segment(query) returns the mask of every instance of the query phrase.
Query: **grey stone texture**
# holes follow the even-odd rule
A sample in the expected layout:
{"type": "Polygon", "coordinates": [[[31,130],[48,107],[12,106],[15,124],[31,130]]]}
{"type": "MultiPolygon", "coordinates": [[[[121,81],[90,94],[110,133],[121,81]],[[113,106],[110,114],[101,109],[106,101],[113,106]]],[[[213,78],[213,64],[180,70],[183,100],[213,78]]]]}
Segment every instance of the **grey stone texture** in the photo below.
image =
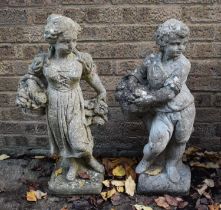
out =
{"type": "Polygon", "coordinates": [[[138,181],[138,193],[164,193],[185,194],[189,191],[191,178],[190,169],[182,163],[182,157],[187,143],[193,130],[193,125],[195,117],[195,108],[193,96],[186,85],[187,78],[191,67],[189,60],[184,55],[190,32],[188,27],[182,22],[175,19],[170,19],[159,26],[155,34],[156,42],[160,49],[160,52],[146,57],[143,63],[132,72],[124,77],[117,86],[116,93],[116,98],[120,104],[123,112],[130,117],[135,117],[139,118],[143,121],[148,133],[147,138],[147,144],[144,146],[142,159],[136,168],[136,173],[141,174],[138,181]],[[162,168],[161,172],[153,177],[144,173],[149,170],[157,164],[162,168]]]}
{"type": "MultiPolygon", "coordinates": [[[[110,108],[109,115],[110,121],[104,126],[92,130],[95,144],[94,155],[141,155],[141,149],[145,143],[145,129],[139,122],[126,120],[120,112],[119,104],[114,100],[114,92],[117,84],[122,77],[142,63],[143,58],[154,51],[154,32],[157,25],[170,18],[176,18],[185,22],[191,29],[191,43],[187,47],[186,56],[191,59],[191,71],[187,83],[195,98],[196,108],[196,115],[195,130],[189,142],[208,149],[221,150],[221,141],[219,133],[221,122],[220,100],[221,72],[221,49],[221,36],[220,15],[221,5],[218,0],[205,1],[189,0],[101,0],[44,0],[33,1],[29,0],[17,1],[1,0],[0,5],[0,139],[1,151],[5,150],[18,151],[24,150],[28,153],[34,149],[43,148],[48,149],[48,139],[45,117],[24,116],[16,106],[14,100],[19,79],[27,72],[27,65],[31,63],[34,56],[38,54],[41,47],[46,53],[48,46],[44,41],[43,31],[48,15],[56,13],[71,17],[82,26],[83,30],[79,39],[78,50],[90,53],[96,63],[99,76],[105,81],[104,85],[107,90],[107,101],[110,108]],[[39,130],[38,125],[45,129],[39,130]],[[136,138],[132,135],[136,132],[136,138]],[[38,133],[33,132],[38,129],[38,133]]],[[[82,87],[85,98],[91,97],[93,93],[84,83],[82,87]]]]}
{"type": "Polygon", "coordinates": [[[28,73],[20,79],[16,99],[16,103],[26,115],[40,116],[46,114],[47,127],[49,136],[50,156],[59,156],[61,160],[56,164],[56,168],[63,168],[62,176],[57,177],[56,173],[52,173],[52,177],[49,184],[51,191],[57,194],[81,194],[91,188],[91,193],[97,194],[101,192],[104,167],[92,156],[93,148],[93,137],[89,126],[93,124],[103,125],[107,120],[107,116],[106,91],[96,71],[96,67],[90,54],[79,52],[76,48],[76,41],[81,29],[80,25],[71,19],[61,15],[53,14],[48,17],[44,30],[44,38],[49,44],[49,48],[48,53],[41,53],[36,56],[29,67],[28,73]],[[97,96],[90,100],[84,100],[80,84],[81,79],[85,80],[96,92],[97,96]],[[84,186],[79,185],[82,180],[77,181],[77,174],[83,164],[85,171],[92,171],[91,178],[84,186]]]}

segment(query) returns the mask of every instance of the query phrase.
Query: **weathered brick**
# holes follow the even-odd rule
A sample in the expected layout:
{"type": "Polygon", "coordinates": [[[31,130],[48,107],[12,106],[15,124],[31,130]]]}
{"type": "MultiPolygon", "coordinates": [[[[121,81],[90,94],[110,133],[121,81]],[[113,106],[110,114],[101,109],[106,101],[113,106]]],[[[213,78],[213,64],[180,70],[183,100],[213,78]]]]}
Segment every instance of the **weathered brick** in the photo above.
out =
{"type": "Polygon", "coordinates": [[[207,76],[221,76],[221,70],[220,65],[221,67],[221,61],[219,60],[212,60],[205,59],[201,60],[191,60],[191,68],[190,75],[207,76]]]}
{"type": "MultiPolygon", "coordinates": [[[[106,90],[110,91],[108,90],[115,90],[116,86],[120,80],[120,77],[110,76],[102,76],[100,77],[103,84],[106,89],[106,90]]],[[[91,91],[93,90],[89,85],[87,82],[83,81],[81,82],[82,86],[81,85],[82,89],[82,90],[87,91],[91,91]]]]}
{"type": "Polygon", "coordinates": [[[9,0],[4,0],[0,1],[0,7],[8,6],[9,2],[9,0]]]}
{"type": "Polygon", "coordinates": [[[188,80],[187,81],[188,86],[191,90],[196,91],[194,90],[201,91],[220,91],[221,82],[221,78],[219,77],[213,77],[195,76],[189,76],[188,80]]]}
{"type": "Polygon", "coordinates": [[[220,151],[221,149],[221,139],[218,137],[209,138],[205,137],[191,137],[189,144],[192,145],[209,150],[216,151],[220,151]]]}
{"type": "Polygon", "coordinates": [[[217,24],[216,23],[215,32],[215,40],[217,41],[221,41],[221,25],[217,24]]]}
{"type": "Polygon", "coordinates": [[[119,60],[121,61],[117,61],[116,74],[118,75],[122,75],[122,76],[127,74],[132,71],[136,69],[135,68],[139,66],[140,64],[141,66],[142,60],[119,60]]]}
{"type": "Polygon", "coordinates": [[[210,6],[211,5],[207,6],[199,6],[183,7],[183,20],[185,21],[189,21],[195,23],[202,23],[207,22],[205,23],[210,23],[218,21],[218,22],[221,21],[221,16],[220,14],[221,8],[214,5],[215,6],[210,6]]]}
{"type": "Polygon", "coordinates": [[[109,0],[62,0],[62,4],[67,5],[65,4],[70,5],[93,5],[104,4],[109,2],[109,0]]]}
{"type": "Polygon", "coordinates": [[[198,108],[196,112],[196,120],[194,121],[199,122],[207,122],[211,123],[210,122],[214,123],[215,122],[219,122],[221,118],[221,111],[220,109],[212,108],[198,108]]]}
{"type": "Polygon", "coordinates": [[[74,21],[78,21],[76,22],[81,23],[85,21],[86,17],[86,12],[84,8],[67,8],[69,9],[64,9],[63,14],[64,15],[74,20],[74,21]]]}
{"type": "Polygon", "coordinates": [[[32,62],[30,61],[18,61],[14,60],[16,61],[0,61],[0,75],[3,76],[3,75],[5,76],[14,75],[12,76],[20,75],[24,75],[28,70],[28,65],[32,62]]]}
{"type": "Polygon", "coordinates": [[[46,7],[48,8],[42,9],[33,9],[29,10],[29,18],[30,18],[32,23],[37,24],[46,24],[47,18],[50,14],[54,13],[55,14],[61,14],[63,13],[62,9],[58,7],[50,8],[46,7]]]}
{"type": "Polygon", "coordinates": [[[9,59],[13,59],[15,56],[16,52],[14,46],[10,44],[3,44],[1,45],[0,46],[0,60],[9,59]]]}
{"type": "Polygon", "coordinates": [[[102,26],[104,25],[100,26],[83,26],[83,31],[81,36],[79,37],[81,41],[153,41],[154,39],[154,32],[156,28],[155,26],[138,26],[118,25],[102,26]]]}
{"type": "Polygon", "coordinates": [[[45,43],[46,44],[32,44],[28,45],[26,44],[22,44],[16,45],[16,57],[19,59],[29,60],[34,58],[37,54],[43,52],[47,52],[49,45],[45,43]]]}
{"type": "MultiPolygon", "coordinates": [[[[114,95],[115,91],[107,91],[107,103],[109,107],[115,107],[120,105],[116,102],[115,97],[114,95]]],[[[96,97],[97,95],[95,91],[91,92],[85,91],[83,92],[84,98],[85,99],[91,99],[96,97]]]]}
{"type": "Polygon", "coordinates": [[[137,58],[144,57],[147,55],[152,53],[156,48],[155,43],[149,42],[141,42],[137,43],[95,43],[79,44],[78,48],[82,51],[87,52],[89,52],[92,56],[94,58],[137,58]]]}
{"type": "Polygon", "coordinates": [[[221,44],[219,43],[203,42],[205,43],[192,43],[188,45],[187,52],[188,57],[192,58],[220,58],[221,56],[221,51],[220,53],[221,48],[221,44]]]}
{"type": "Polygon", "coordinates": [[[89,23],[119,23],[123,21],[123,17],[122,8],[103,7],[96,7],[98,8],[93,7],[89,7],[91,8],[87,8],[86,14],[85,21],[89,23]]]}
{"type": "Polygon", "coordinates": [[[215,25],[190,25],[189,28],[190,26],[190,31],[191,35],[190,36],[190,40],[194,40],[198,41],[203,40],[213,41],[215,37],[215,25]]]}
{"type": "Polygon", "coordinates": [[[205,93],[193,92],[194,97],[195,101],[195,102],[196,107],[208,107],[212,106],[212,94],[210,93],[205,93]]]}
{"type": "MultiPolygon", "coordinates": [[[[10,92],[2,93],[0,91],[0,107],[15,107],[15,101],[16,93],[8,93],[10,92]]],[[[0,111],[1,113],[1,109],[0,111]]]]}
{"type": "Polygon", "coordinates": [[[221,2],[218,0],[205,0],[201,1],[197,0],[111,0],[112,4],[146,4],[158,4],[184,4],[182,5],[191,4],[206,4],[210,5],[215,3],[218,4],[221,2]]]}
{"type": "Polygon", "coordinates": [[[217,107],[221,107],[221,93],[218,93],[214,95],[213,105],[217,107]]]}
{"type": "Polygon", "coordinates": [[[216,135],[217,137],[221,137],[221,123],[217,124],[216,125],[216,135]]]}
{"type": "Polygon", "coordinates": [[[147,137],[147,131],[146,131],[144,126],[142,122],[141,121],[139,122],[129,122],[125,123],[124,130],[124,135],[127,136],[134,137],[138,136],[142,136],[147,137]]]}
{"type": "Polygon", "coordinates": [[[0,12],[0,25],[8,25],[23,24],[27,24],[28,20],[27,14],[27,10],[23,9],[19,9],[12,8],[8,9],[1,9],[0,12]]]}
{"type": "Polygon", "coordinates": [[[26,2],[26,0],[10,0],[9,2],[9,6],[18,6],[23,7],[27,5],[26,2]]]}
{"type": "Polygon", "coordinates": [[[194,137],[207,137],[207,138],[216,136],[216,128],[215,124],[209,123],[194,123],[194,131],[192,135],[194,137]]]}
{"type": "Polygon", "coordinates": [[[27,6],[33,6],[31,7],[36,6],[36,7],[39,6],[37,7],[50,6],[58,6],[60,4],[60,0],[27,0],[26,3],[27,6]]]}
{"type": "Polygon", "coordinates": [[[113,75],[114,71],[115,73],[116,66],[115,62],[107,60],[95,60],[95,61],[97,68],[97,73],[100,75],[113,75]]]}
{"type": "MultiPolygon", "coordinates": [[[[0,120],[3,121],[31,121],[46,122],[46,117],[44,116],[40,116],[28,115],[24,113],[23,113],[22,109],[18,108],[19,107],[7,108],[5,107],[0,109],[0,120]]],[[[15,97],[14,99],[14,104],[15,102],[15,97]]]]}
{"type": "Polygon", "coordinates": [[[182,10],[180,6],[176,6],[170,7],[163,5],[165,6],[149,7],[127,7],[123,8],[123,14],[124,22],[127,23],[142,23],[155,24],[159,24],[167,20],[167,19],[174,18],[181,19],[182,11],[182,10]]]}
{"type": "Polygon", "coordinates": [[[48,146],[48,138],[47,136],[43,136],[27,135],[13,135],[5,134],[7,135],[3,135],[0,137],[0,141],[4,143],[3,144],[2,146],[7,147],[21,147],[24,149],[28,147],[41,147],[43,150],[42,146],[43,147],[47,148],[48,146]]]}
{"type": "Polygon", "coordinates": [[[32,42],[30,43],[39,42],[44,42],[43,34],[44,28],[43,26],[17,26],[12,27],[4,26],[5,27],[0,27],[0,42],[8,42],[12,43],[17,42],[15,43],[32,42]]]}
{"type": "Polygon", "coordinates": [[[16,77],[0,77],[0,91],[15,91],[17,90],[18,84],[20,78],[16,77]]]}
{"type": "Polygon", "coordinates": [[[111,0],[112,4],[159,4],[163,2],[163,0],[111,0]]]}

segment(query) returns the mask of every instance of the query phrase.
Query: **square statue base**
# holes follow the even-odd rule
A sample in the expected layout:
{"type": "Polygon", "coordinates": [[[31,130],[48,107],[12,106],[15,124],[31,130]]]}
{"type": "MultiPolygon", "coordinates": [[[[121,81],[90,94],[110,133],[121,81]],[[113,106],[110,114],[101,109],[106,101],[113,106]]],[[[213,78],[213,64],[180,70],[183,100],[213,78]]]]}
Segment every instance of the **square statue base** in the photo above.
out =
{"type": "Polygon", "coordinates": [[[102,189],[102,182],[104,178],[103,174],[87,169],[87,173],[90,177],[90,179],[83,179],[79,177],[78,177],[73,181],[68,181],[65,176],[66,173],[56,176],[54,171],[52,174],[49,182],[48,183],[49,189],[51,193],[60,196],[67,196],[79,194],[100,194],[102,189]]]}
{"type": "Polygon", "coordinates": [[[154,176],[148,176],[150,175],[144,173],[139,175],[137,191],[140,194],[166,194],[183,195],[187,195],[189,192],[191,180],[191,175],[190,168],[182,163],[182,165],[179,169],[180,177],[181,177],[179,182],[175,183],[171,182],[167,175],[166,171],[161,173],[161,174],[154,176]]]}

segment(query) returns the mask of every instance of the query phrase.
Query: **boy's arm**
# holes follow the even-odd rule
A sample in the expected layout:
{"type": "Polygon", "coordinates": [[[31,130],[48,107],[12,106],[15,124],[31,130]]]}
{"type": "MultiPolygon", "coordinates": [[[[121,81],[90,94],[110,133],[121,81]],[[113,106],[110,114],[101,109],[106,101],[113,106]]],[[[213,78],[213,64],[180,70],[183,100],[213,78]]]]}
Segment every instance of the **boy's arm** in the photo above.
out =
{"type": "Polygon", "coordinates": [[[163,102],[168,101],[172,99],[178,94],[179,94],[182,88],[182,87],[186,82],[190,69],[191,66],[188,60],[186,63],[181,65],[178,69],[174,71],[169,78],[165,81],[164,86],[164,87],[154,92],[153,93],[154,98],[154,102],[163,102]]]}

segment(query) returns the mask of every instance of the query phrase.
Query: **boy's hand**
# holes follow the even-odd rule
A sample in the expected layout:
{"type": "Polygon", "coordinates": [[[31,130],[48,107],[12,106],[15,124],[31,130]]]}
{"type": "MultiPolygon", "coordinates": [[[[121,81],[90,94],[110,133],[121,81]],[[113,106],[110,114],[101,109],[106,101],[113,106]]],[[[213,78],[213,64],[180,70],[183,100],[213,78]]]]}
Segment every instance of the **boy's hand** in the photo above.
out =
{"type": "Polygon", "coordinates": [[[151,104],[153,101],[154,103],[154,97],[151,95],[147,95],[144,97],[139,97],[134,100],[134,103],[138,106],[147,106],[151,104]]]}

